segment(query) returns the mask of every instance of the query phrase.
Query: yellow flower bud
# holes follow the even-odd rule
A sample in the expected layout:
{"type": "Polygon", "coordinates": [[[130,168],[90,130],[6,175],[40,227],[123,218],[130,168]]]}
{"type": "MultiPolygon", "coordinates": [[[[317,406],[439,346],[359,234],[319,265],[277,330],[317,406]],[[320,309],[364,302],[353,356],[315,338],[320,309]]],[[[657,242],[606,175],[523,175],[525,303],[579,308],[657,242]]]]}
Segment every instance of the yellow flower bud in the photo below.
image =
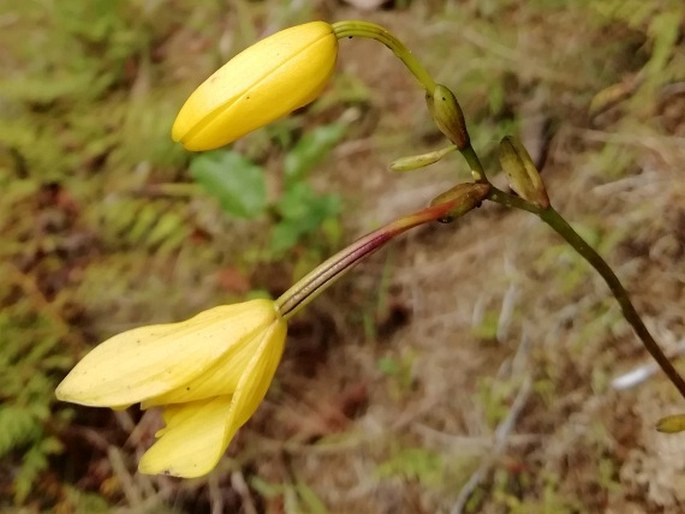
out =
{"type": "Polygon", "coordinates": [[[320,21],[316,21],[289,28],[272,35],[241,52],[213,74],[194,91],[180,110],[172,129],[172,140],[182,143],[186,149],[194,151],[209,150],[228,144],[250,132],[288,114],[314,100],[322,91],[333,72],[337,58],[338,42],[330,24],[320,21]]]}
{"type": "Polygon", "coordinates": [[[140,402],[143,409],[161,405],[166,426],[156,434],[158,441],[142,456],[139,466],[141,472],[151,474],[163,473],[187,478],[205,475],[216,466],[238,428],[244,424],[255,411],[267,392],[282,354],[286,335],[286,324],[271,300],[254,300],[238,304],[217,307],[203,312],[183,322],[137,328],[114,336],[96,347],[79,362],[57,388],[56,395],[59,400],[91,406],[118,408],[140,402]]]}

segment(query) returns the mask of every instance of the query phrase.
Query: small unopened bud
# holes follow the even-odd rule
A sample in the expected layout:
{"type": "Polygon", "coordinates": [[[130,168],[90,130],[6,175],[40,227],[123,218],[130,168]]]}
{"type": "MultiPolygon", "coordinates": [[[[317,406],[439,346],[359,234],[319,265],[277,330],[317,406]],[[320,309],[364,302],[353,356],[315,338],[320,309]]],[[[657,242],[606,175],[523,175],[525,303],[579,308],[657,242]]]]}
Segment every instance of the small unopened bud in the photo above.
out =
{"type": "Polygon", "coordinates": [[[550,205],[548,196],[542,179],[530,156],[525,148],[519,141],[514,138],[507,136],[502,139],[499,146],[499,157],[500,163],[508,178],[510,186],[520,197],[542,208],[546,208],[550,205]]]}
{"type": "Polygon", "coordinates": [[[426,93],[426,100],[428,108],[436,124],[441,132],[461,150],[467,148],[470,144],[470,139],[467,130],[463,112],[455,96],[450,89],[443,85],[437,84],[432,93],[426,93]]]}
{"type": "Polygon", "coordinates": [[[661,419],[657,422],[656,429],[661,432],[668,433],[676,433],[680,432],[685,431],[685,414],[678,414],[665,417],[661,419]]]}
{"type": "Polygon", "coordinates": [[[410,171],[431,165],[441,160],[446,155],[455,150],[457,146],[451,145],[450,146],[423,154],[398,158],[390,164],[390,170],[399,172],[410,171]]]}
{"type": "Polygon", "coordinates": [[[473,209],[480,206],[481,202],[485,199],[490,191],[491,187],[489,183],[463,183],[457,185],[434,198],[430,203],[431,206],[442,204],[450,202],[454,204],[452,208],[443,218],[437,220],[442,223],[449,223],[473,209]]]}

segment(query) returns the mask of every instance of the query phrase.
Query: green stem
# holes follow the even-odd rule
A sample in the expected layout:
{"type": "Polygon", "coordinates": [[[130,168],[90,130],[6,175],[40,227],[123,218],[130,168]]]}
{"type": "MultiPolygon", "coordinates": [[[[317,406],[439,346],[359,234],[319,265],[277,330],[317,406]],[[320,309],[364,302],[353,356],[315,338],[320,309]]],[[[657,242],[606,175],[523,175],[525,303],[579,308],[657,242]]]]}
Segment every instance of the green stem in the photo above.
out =
{"type": "Polygon", "coordinates": [[[284,319],[288,319],[330,286],[360,261],[380,248],[386,243],[403,232],[429,222],[445,218],[455,207],[456,201],[450,201],[431,206],[394,221],[359,239],[346,248],[329,258],[301,279],[275,301],[276,306],[284,319]]]}
{"type": "Polygon", "coordinates": [[[488,199],[495,202],[509,207],[527,211],[532,213],[538,215],[542,212],[542,209],[536,205],[529,202],[519,197],[507,193],[493,186],[492,187],[488,196],[488,199]]]}
{"type": "Polygon", "coordinates": [[[602,277],[607,284],[620,306],[624,317],[633,328],[644,346],[679,392],[685,399],[685,381],[662,351],[647,329],[632,303],[627,292],[613,271],[603,258],[580,236],[558,212],[550,206],[544,209],[523,199],[506,193],[493,187],[490,192],[488,198],[493,201],[511,207],[527,211],[537,215],[568,242],[602,277]]]}
{"type": "Polygon", "coordinates": [[[627,292],[613,271],[606,262],[568,223],[558,212],[550,206],[539,214],[540,218],[559,234],[581,255],[598,271],[608,285],[619,304],[626,320],[630,323],[645,347],[680,393],[685,399],[685,381],[662,351],[647,329],[632,303],[627,292]]]}
{"type": "Polygon", "coordinates": [[[436,85],[436,83],[428,72],[407,47],[389,31],[380,25],[373,23],[360,20],[346,20],[344,21],[336,22],[332,24],[333,30],[338,39],[355,36],[369,38],[379,41],[391,50],[406,66],[421,84],[427,92],[432,93],[436,85]]]}
{"type": "Polygon", "coordinates": [[[488,181],[485,174],[484,169],[478,156],[473,148],[473,146],[469,143],[464,149],[460,150],[463,156],[466,160],[470,167],[473,178],[477,182],[483,183],[487,183],[488,181]]]}

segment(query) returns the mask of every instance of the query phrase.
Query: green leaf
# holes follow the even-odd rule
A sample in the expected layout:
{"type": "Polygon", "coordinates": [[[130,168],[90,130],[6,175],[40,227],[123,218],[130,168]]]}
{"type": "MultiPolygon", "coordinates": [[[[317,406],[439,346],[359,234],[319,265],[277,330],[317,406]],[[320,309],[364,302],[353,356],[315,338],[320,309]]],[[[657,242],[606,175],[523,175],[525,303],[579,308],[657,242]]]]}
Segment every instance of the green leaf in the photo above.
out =
{"type": "Polygon", "coordinates": [[[302,180],[306,177],[307,173],[323,159],[343,136],[346,130],[347,126],[341,123],[334,123],[329,125],[318,127],[306,133],[289,152],[286,156],[284,162],[284,173],[287,184],[292,184],[302,180]]]}
{"type": "Polygon", "coordinates": [[[278,483],[270,482],[258,476],[254,476],[250,478],[250,486],[262,496],[268,499],[272,499],[278,496],[283,494],[284,488],[283,484],[278,483]]]}
{"type": "Polygon", "coordinates": [[[272,230],[271,239],[271,249],[275,253],[286,251],[296,245],[300,238],[318,231],[323,227],[325,221],[337,215],[340,211],[340,198],[336,195],[328,195],[318,196],[308,184],[300,182],[287,189],[276,205],[277,212],[281,215],[282,219],[272,230]]]}
{"type": "Polygon", "coordinates": [[[417,480],[426,485],[431,486],[436,486],[440,484],[444,469],[444,460],[440,454],[431,450],[420,448],[402,448],[396,450],[392,456],[386,461],[379,465],[376,470],[377,475],[382,478],[395,477],[402,477],[409,480],[417,480]]]}
{"type": "Polygon", "coordinates": [[[306,507],[306,512],[313,514],[328,514],[328,510],[321,499],[312,488],[302,481],[298,481],[295,485],[298,495],[302,502],[306,507]]]}
{"type": "Polygon", "coordinates": [[[670,433],[676,433],[680,432],[685,431],[685,414],[677,414],[675,415],[667,416],[660,419],[657,423],[656,428],[659,432],[670,433]]]}
{"type": "Polygon", "coordinates": [[[48,461],[46,452],[44,452],[40,445],[33,446],[23,455],[22,464],[18,471],[14,477],[15,493],[15,502],[22,503],[26,500],[33,489],[38,475],[48,467],[48,461]]]}
{"type": "Polygon", "coordinates": [[[279,200],[276,206],[279,213],[284,219],[301,221],[309,230],[319,226],[322,221],[326,218],[337,215],[340,211],[340,199],[337,195],[329,194],[319,196],[307,183],[298,183],[285,191],[283,195],[279,200]]]}
{"type": "Polygon", "coordinates": [[[21,447],[34,440],[39,435],[40,429],[37,421],[31,411],[24,407],[11,404],[0,408],[0,457],[4,457],[8,452],[15,448],[21,447]]]}
{"type": "Polygon", "coordinates": [[[231,216],[246,218],[254,218],[258,216],[264,211],[267,202],[266,187],[263,168],[255,164],[236,152],[229,150],[222,150],[200,155],[193,160],[190,167],[190,172],[197,182],[212,196],[218,199],[223,210],[231,216]]]}
{"type": "Polygon", "coordinates": [[[284,222],[278,224],[272,229],[270,247],[271,245],[271,250],[274,254],[278,255],[292,248],[297,244],[300,234],[298,227],[291,223],[284,222]]]}
{"type": "Polygon", "coordinates": [[[378,369],[386,375],[395,375],[400,371],[400,366],[397,361],[397,360],[389,356],[385,356],[380,358],[377,362],[378,369]]]}

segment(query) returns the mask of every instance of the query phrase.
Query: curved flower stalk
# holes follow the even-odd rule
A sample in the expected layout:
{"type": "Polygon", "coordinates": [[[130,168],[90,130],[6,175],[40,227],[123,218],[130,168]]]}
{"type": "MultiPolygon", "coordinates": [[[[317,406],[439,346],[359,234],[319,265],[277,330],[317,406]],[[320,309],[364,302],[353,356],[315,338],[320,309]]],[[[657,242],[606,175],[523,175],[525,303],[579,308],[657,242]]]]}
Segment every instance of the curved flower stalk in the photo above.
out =
{"type": "Polygon", "coordinates": [[[358,239],[343,250],[332,256],[303,277],[292,287],[276,300],[276,305],[286,320],[300,310],[359,262],[380,248],[389,241],[408,230],[433,221],[448,223],[479,206],[491,189],[489,185],[469,183],[464,183],[456,186],[431,202],[428,207],[398,219],[358,239]]]}
{"type": "Polygon", "coordinates": [[[162,473],[187,478],[205,475],[215,467],[237,430],[251,417],[266,394],[282,355],[286,336],[286,320],[317,296],[360,261],[403,232],[426,223],[462,215],[478,205],[488,192],[488,187],[480,184],[466,184],[440,202],[390,223],[355,242],[313,270],[275,301],[257,300],[210,309],[182,322],[136,328],[114,336],[96,347],[80,361],[57,388],[56,397],[61,400],[84,405],[117,409],[140,403],[142,408],[161,407],[166,426],[156,433],[157,440],[139,462],[139,471],[149,474],[162,473]]]}
{"type": "Polygon", "coordinates": [[[237,55],[213,74],[194,91],[180,110],[172,129],[172,138],[183,144],[186,149],[196,151],[215,149],[232,142],[250,132],[288,114],[298,108],[305,106],[319,96],[333,73],[337,59],[338,41],[330,24],[320,21],[316,21],[285,29],[258,42],[237,55]]]}
{"type": "Polygon", "coordinates": [[[81,360],[57,388],[56,395],[59,400],[91,406],[121,408],[140,402],[143,409],[161,405],[166,426],[156,433],[158,440],[142,457],[139,466],[140,472],[152,474],[162,473],[188,478],[204,475],[216,466],[235,433],[253,414],[264,397],[273,377],[283,351],[286,334],[286,324],[271,300],[254,300],[238,304],[215,307],[182,322],[136,328],[114,336],[96,347],[81,360]]]}

